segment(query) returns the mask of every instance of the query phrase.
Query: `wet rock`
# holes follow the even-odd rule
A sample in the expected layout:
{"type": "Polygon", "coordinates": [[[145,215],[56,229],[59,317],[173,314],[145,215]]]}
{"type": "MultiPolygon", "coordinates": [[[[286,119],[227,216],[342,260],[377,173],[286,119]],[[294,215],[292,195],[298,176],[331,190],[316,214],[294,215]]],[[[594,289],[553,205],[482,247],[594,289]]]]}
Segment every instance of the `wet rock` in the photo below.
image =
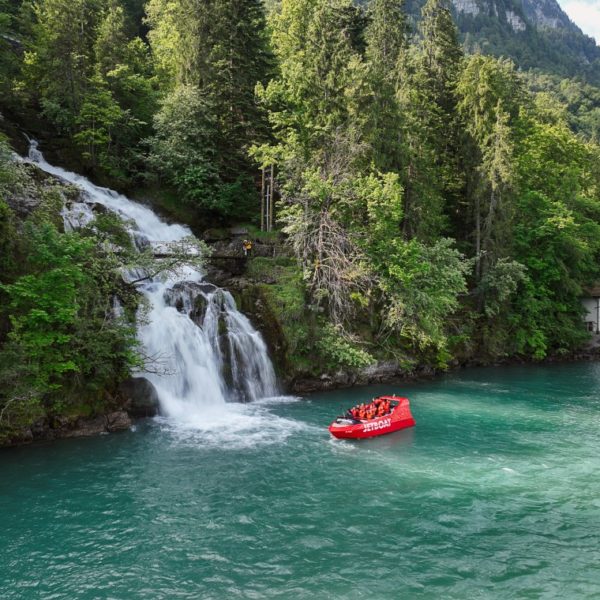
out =
{"type": "Polygon", "coordinates": [[[47,432],[49,427],[48,422],[46,418],[39,419],[32,424],[30,429],[32,434],[35,438],[40,438],[44,436],[45,432],[47,432]]]}
{"type": "Polygon", "coordinates": [[[34,439],[33,433],[30,428],[25,428],[14,434],[6,441],[6,445],[12,446],[16,446],[31,443],[34,439]]]}
{"type": "Polygon", "coordinates": [[[203,293],[206,294],[214,293],[218,289],[217,286],[212,283],[204,282],[200,282],[202,283],[196,284],[198,290],[203,293]]]}
{"type": "Polygon", "coordinates": [[[361,384],[366,384],[383,382],[394,378],[402,374],[399,364],[394,361],[380,361],[359,370],[356,379],[356,383],[361,384]]]}
{"type": "Polygon", "coordinates": [[[334,373],[325,373],[317,377],[305,377],[301,375],[288,382],[289,391],[302,394],[325,390],[345,388],[358,385],[367,385],[377,383],[390,382],[401,378],[408,379],[415,374],[404,371],[398,362],[392,361],[381,361],[360,369],[342,369],[334,373]]]}
{"type": "Polygon", "coordinates": [[[73,422],[71,422],[57,433],[56,437],[67,438],[92,436],[104,433],[128,429],[131,425],[131,420],[126,411],[122,410],[110,413],[106,415],[99,415],[91,418],[87,417],[78,418],[73,422]]]}
{"type": "Polygon", "coordinates": [[[117,411],[106,415],[106,427],[109,432],[112,432],[122,430],[126,430],[130,428],[132,424],[132,422],[127,412],[125,411],[117,411]]]}
{"type": "Polygon", "coordinates": [[[57,437],[65,438],[84,437],[96,435],[107,432],[107,423],[106,418],[103,414],[99,416],[90,418],[79,418],[73,423],[68,423],[57,432],[57,437]]]}
{"type": "Polygon", "coordinates": [[[227,339],[228,332],[228,328],[226,319],[225,319],[224,315],[220,315],[218,321],[218,333],[221,338],[227,339]]]}
{"type": "Polygon", "coordinates": [[[198,295],[195,299],[193,303],[193,309],[189,312],[189,316],[199,327],[203,326],[207,308],[208,302],[204,295],[198,295]]]}
{"type": "Polygon", "coordinates": [[[260,332],[269,350],[269,354],[276,367],[276,371],[282,376],[289,371],[287,341],[280,322],[264,295],[264,291],[262,287],[245,280],[239,279],[233,289],[235,299],[239,309],[249,318],[252,323],[260,332]]]}
{"type": "Polygon", "coordinates": [[[81,191],[73,186],[66,185],[58,179],[44,172],[35,165],[27,163],[21,163],[16,166],[21,175],[19,178],[20,186],[6,197],[6,202],[20,221],[24,220],[33,212],[47,199],[49,194],[55,195],[63,204],[72,201],[84,201],[81,191]]]}
{"type": "Polygon", "coordinates": [[[119,387],[119,395],[124,399],[124,408],[130,417],[138,418],[155,416],[159,411],[159,401],[158,394],[155,387],[149,380],[144,377],[132,377],[121,383],[119,387]]]}
{"type": "Polygon", "coordinates": [[[164,293],[165,301],[171,306],[175,307],[179,312],[186,313],[195,321],[197,325],[202,326],[203,324],[207,303],[206,296],[213,293],[218,289],[215,285],[208,283],[183,282],[175,285],[164,293]]]}

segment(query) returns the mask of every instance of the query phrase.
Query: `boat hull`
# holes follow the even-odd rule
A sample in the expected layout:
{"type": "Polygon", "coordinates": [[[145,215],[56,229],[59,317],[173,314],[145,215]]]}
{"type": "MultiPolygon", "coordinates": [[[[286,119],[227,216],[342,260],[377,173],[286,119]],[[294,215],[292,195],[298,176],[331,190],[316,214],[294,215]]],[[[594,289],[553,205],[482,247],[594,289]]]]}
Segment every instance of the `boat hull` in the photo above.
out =
{"type": "Polygon", "coordinates": [[[341,439],[362,439],[374,437],[387,434],[407,428],[415,426],[415,421],[411,413],[409,399],[391,396],[385,396],[384,399],[399,402],[390,414],[380,417],[353,424],[341,424],[337,422],[333,422],[329,427],[330,433],[335,437],[341,439]]]}

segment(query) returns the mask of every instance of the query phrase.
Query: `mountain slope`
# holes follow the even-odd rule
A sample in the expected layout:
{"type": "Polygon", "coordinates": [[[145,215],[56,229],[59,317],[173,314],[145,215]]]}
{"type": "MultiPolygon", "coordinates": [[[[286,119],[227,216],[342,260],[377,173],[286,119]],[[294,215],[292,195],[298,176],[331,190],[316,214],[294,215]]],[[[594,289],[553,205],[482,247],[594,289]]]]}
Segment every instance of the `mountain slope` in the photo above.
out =
{"type": "MultiPolygon", "coordinates": [[[[600,84],[600,48],[591,37],[585,35],[568,17],[556,0],[452,0],[456,20],[468,52],[477,52],[513,58],[522,69],[538,69],[565,77],[578,77],[595,84],[600,84]]],[[[417,20],[425,0],[407,0],[407,11],[417,20]]]]}

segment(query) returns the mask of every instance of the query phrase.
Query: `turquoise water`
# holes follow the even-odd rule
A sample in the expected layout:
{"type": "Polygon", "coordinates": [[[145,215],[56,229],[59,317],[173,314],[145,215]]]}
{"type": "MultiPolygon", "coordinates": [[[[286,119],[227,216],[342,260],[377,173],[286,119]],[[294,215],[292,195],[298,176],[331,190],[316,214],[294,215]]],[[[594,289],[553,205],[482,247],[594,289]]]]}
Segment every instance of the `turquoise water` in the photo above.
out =
{"type": "Polygon", "coordinates": [[[203,431],[188,429],[160,419],[141,422],[133,432],[0,451],[0,597],[4,599],[72,599],[377,598],[483,599],[488,598],[600,598],[600,364],[468,370],[432,381],[400,386],[383,386],[317,394],[302,401],[272,402],[245,408],[230,424],[203,431]],[[416,428],[373,440],[350,442],[331,440],[325,425],[347,405],[383,392],[406,393],[411,399],[416,428]]]}

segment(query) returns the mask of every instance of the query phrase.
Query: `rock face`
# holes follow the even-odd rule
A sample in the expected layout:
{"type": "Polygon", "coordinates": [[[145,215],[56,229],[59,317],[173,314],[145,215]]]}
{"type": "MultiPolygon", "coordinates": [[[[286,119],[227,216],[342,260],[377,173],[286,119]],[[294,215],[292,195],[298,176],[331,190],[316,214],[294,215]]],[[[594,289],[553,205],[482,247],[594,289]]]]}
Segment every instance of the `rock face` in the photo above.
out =
{"type": "Polygon", "coordinates": [[[581,34],[581,30],[573,23],[562,9],[556,0],[452,0],[456,13],[474,16],[482,14],[506,20],[512,27],[514,31],[523,31],[526,27],[526,23],[536,28],[560,29],[574,33],[581,34]]]}
{"type": "Polygon", "coordinates": [[[427,366],[422,366],[414,371],[407,371],[398,363],[394,361],[380,361],[361,369],[355,370],[342,370],[333,374],[324,374],[317,378],[297,378],[289,383],[289,388],[291,392],[303,394],[317,391],[390,382],[397,380],[406,380],[424,377],[429,377],[435,373],[434,368],[427,366]]]}
{"type": "Polygon", "coordinates": [[[522,18],[513,11],[506,11],[506,17],[507,21],[515,32],[522,31],[526,30],[526,25],[522,18]]]}
{"type": "MultiPolygon", "coordinates": [[[[600,85],[600,47],[575,24],[561,8],[561,0],[450,0],[462,43],[468,54],[480,53],[501,57],[510,58],[523,70],[536,69],[563,77],[582,79],[593,85],[600,85]]],[[[416,28],[421,18],[421,12],[426,0],[405,0],[406,11],[416,28]]],[[[585,0],[592,3],[598,0],[585,0]]]]}
{"type": "Polygon", "coordinates": [[[36,441],[45,441],[68,438],[84,437],[130,429],[132,422],[130,416],[123,410],[118,410],[107,414],[90,417],[65,417],[41,418],[29,427],[14,435],[7,445],[17,445],[29,443],[36,441]]]}
{"type": "Polygon", "coordinates": [[[67,438],[91,436],[106,433],[129,429],[133,423],[126,411],[116,411],[106,415],[102,415],[91,418],[80,418],[74,421],[54,422],[58,427],[52,428],[52,438],[67,438]]]}
{"type": "Polygon", "coordinates": [[[571,21],[561,8],[557,0],[522,0],[523,10],[527,19],[538,28],[546,27],[553,29],[561,29],[580,32],[579,28],[571,21]]]}
{"type": "Polygon", "coordinates": [[[481,9],[477,0],[453,0],[453,4],[457,12],[473,15],[475,16],[481,12],[481,9]]]}
{"type": "Polygon", "coordinates": [[[149,380],[143,377],[133,377],[122,382],[119,388],[119,395],[124,399],[124,407],[127,412],[125,413],[134,418],[152,417],[159,413],[159,398],[155,387],[149,380]]]}

